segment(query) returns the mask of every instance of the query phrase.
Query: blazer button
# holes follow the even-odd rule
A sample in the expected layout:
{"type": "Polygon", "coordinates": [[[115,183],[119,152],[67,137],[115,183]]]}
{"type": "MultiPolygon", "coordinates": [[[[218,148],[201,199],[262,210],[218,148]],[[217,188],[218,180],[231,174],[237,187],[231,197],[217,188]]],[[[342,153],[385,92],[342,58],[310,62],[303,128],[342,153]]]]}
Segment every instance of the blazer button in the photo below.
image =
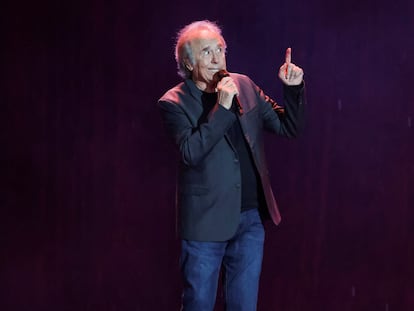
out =
{"type": "Polygon", "coordinates": [[[238,158],[234,158],[234,162],[237,163],[239,163],[239,159],[238,158]]]}
{"type": "Polygon", "coordinates": [[[241,186],[240,183],[238,183],[234,186],[238,189],[240,189],[241,186]]]}

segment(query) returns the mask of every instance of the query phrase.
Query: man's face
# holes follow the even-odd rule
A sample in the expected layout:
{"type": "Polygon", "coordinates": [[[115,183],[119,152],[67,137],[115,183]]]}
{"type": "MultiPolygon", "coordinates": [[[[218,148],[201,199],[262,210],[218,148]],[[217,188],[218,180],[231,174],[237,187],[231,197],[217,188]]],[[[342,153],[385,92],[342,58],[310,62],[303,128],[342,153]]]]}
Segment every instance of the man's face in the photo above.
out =
{"type": "Polygon", "coordinates": [[[192,68],[192,79],[200,90],[210,91],[214,90],[217,81],[214,81],[214,74],[221,69],[226,69],[225,49],[223,39],[219,34],[205,30],[201,30],[194,34],[190,44],[193,51],[195,62],[192,68]]]}

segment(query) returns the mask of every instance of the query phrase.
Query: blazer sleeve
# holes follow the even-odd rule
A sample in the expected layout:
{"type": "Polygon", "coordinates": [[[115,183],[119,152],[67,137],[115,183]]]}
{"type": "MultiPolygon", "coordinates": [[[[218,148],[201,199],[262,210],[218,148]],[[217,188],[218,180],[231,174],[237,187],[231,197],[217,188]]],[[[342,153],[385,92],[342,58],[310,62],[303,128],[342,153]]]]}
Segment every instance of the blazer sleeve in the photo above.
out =
{"type": "Polygon", "coordinates": [[[258,96],[260,97],[262,106],[263,125],[266,130],[290,138],[296,137],[301,133],[304,124],[305,92],[305,85],[303,81],[301,85],[295,86],[288,86],[284,85],[283,90],[283,106],[281,106],[268,96],[260,89],[258,91],[258,96]]]}

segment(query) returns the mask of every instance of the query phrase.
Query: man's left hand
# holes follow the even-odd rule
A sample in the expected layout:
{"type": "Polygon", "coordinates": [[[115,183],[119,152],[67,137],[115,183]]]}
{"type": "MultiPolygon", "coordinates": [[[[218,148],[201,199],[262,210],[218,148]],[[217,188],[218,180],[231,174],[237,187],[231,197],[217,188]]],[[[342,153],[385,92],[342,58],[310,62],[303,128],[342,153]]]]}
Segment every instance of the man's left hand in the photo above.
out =
{"type": "Polygon", "coordinates": [[[299,85],[302,83],[304,73],[302,69],[291,62],[291,48],[287,48],[286,53],[285,62],[280,68],[278,76],[281,79],[283,83],[290,86],[299,85]]]}

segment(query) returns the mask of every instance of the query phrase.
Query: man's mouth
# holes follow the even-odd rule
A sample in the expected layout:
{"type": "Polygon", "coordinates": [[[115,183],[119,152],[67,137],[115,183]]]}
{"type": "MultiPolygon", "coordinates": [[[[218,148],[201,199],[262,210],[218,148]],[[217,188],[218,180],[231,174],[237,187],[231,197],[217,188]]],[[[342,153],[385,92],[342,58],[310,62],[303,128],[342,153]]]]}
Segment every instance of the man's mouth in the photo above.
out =
{"type": "Polygon", "coordinates": [[[215,73],[219,71],[221,69],[219,68],[209,68],[209,71],[211,71],[215,73]]]}

